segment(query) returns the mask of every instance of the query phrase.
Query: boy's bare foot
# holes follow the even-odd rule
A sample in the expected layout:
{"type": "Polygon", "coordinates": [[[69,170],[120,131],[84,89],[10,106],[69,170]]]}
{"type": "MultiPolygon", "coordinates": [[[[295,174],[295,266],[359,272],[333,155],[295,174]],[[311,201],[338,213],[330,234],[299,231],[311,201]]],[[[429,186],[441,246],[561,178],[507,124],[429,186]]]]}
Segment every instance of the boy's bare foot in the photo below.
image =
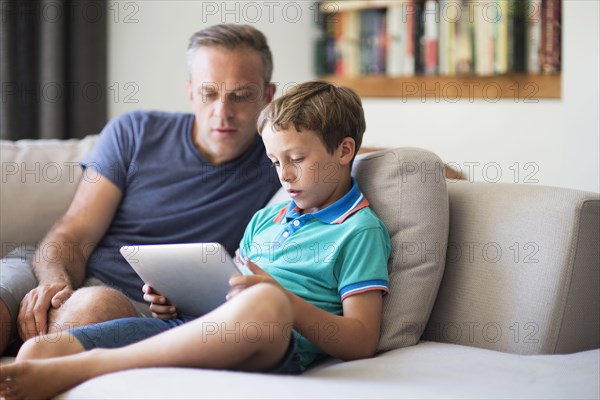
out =
{"type": "Polygon", "coordinates": [[[0,366],[0,397],[4,397],[7,400],[30,399],[46,399],[51,398],[73,387],[87,379],[89,372],[76,363],[72,363],[65,359],[53,358],[54,359],[33,360],[29,360],[17,362],[0,366]]]}

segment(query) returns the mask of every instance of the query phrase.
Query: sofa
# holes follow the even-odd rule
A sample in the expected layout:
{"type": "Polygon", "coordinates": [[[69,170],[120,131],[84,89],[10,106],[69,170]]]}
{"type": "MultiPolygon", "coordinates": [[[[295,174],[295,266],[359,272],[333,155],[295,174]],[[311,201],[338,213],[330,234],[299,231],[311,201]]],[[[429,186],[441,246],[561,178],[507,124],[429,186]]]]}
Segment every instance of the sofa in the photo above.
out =
{"type": "MultiPolygon", "coordinates": [[[[580,398],[600,398],[600,194],[529,184],[511,184],[478,182],[447,177],[442,160],[430,151],[413,148],[397,148],[361,155],[355,161],[353,173],[378,216],[385,222],[393,242],[390,260],[390,293],[384,300],[382,332],[377,356],[369,359],[347,362],[328,358],[299,376],[279,376],[268,374],[176,368],[149,368],[120,372],[92,379],[59,396],[63,399],[184,398],[580,398]]],[[[3,257],[19,246],[37,243],[67,207],[82,174],[76,163],[94,146],[96,135],[79,140],[1,141],[0,148],[2,171],[0,214],[0,239],[3,257]]],[[[278,193],[273,200],[284,198],[278,193]]],[[[12,362],[7,356],[1,362],[12,362]]]]}

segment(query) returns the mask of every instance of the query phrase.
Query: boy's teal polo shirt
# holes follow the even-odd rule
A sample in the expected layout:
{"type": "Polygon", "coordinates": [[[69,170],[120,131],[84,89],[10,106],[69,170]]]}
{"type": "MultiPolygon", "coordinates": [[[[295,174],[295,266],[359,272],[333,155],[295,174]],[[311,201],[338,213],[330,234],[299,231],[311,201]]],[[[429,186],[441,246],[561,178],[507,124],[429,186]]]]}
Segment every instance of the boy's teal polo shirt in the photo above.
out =
{"type": "MultiPolygon", "coordinates": [[[[390,239],[386,228],[368,206],[368,201],[360,191],[357,183],[353,178],[351,190],[335,203],[315,213],[302,215],[294,201],[269,206],[257,212],[248,225],[240,245],[241,257],[247,257],[277,280],[285,288],[323,310],[338,315],[343,315],[342,301],[350,296],[372,290],[388,291],[388,278],[387,263],[390,253],[390,239]]],[[[325,354],[306,339],[297,334],[300,357],[304,368],[319,356],[325,354]]],[[[331,330],[333,341],[336,331],[333,326],[331,330]]]]}

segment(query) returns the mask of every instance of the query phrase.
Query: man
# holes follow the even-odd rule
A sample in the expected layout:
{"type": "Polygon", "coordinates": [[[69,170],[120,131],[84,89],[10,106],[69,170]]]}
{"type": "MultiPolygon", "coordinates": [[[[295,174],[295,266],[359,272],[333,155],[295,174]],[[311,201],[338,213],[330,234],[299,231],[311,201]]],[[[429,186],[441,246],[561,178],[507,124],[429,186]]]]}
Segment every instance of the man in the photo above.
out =
{"type": "Polygon", "coordinates": [[[118,253],[119,246],[130,244],[147,244],[204,241],[219,241],[233,254],[252,214],[266,204],[280,186],[256,131],[256,122],[260,112],[273,98],[276,87],[270,82],[272,71],[272,57],[264,35],[250,26],[225,24],[207,28],[193,35],[187,48],[189,79],[185,85],[194,114],[146,112],[129,113],[110,122],[104,129],[92,154],[82,161],[82,168],[90,168],[101,175],[99,180],[90,182],[83,179],[68,210],[40,243],[39,248],[55,250],[56,254],[36,254],[30,267],[2,261],[0,315],[3,330],[0,341],[0,352],[4,350],[17,331],[22,340],[72,327],[126,317],[174,312],[165,299],[147,292],[145,296],[154,302],[150,307],[143,302],[142,281],[118,253]]]}

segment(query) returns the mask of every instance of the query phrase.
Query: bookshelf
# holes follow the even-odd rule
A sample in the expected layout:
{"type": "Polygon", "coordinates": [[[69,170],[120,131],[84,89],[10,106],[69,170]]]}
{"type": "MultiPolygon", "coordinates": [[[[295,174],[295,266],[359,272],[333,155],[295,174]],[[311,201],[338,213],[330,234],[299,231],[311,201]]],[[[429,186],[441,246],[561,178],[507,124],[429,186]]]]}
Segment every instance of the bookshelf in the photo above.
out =
{"type": "MultiPolygon", "coordinates": [[[[352,87],[362,97],[413,99],[456,102],[462,100],[485,99],[489,101],[510,100],[517,102],[536,102],[540,99],[561,99],[560,46],[560,18],[561,0],[479,0],[475,2],[467,0],[339,0],[319,2],[321,38],[316,45],[316,73],[320,78],[340,85],[352,87]],[[420,37],[412,46],[412,57],[419,60],[407,70],[390,73],[390,43],[401,28],[404,37],[408,36],[405,29],[413,29],[413,38],[420,37]],[[377,24],[368,21],[363,14],[370,10],[377,10],[385,21],[380,23],[378,38],[369,40],[365,46],[363,26],[377,24]],[[395,8],[396,18],[421,20],[421,27],[391,26],[388,14],[395,8]],[[447,37],[459,37],[459,29],[468,29],[469,44],[460,49],[456,38],[449,46],[447,37]],[[369,59],[386,60],[387,65],[364,69],[364,55],[359,53],[369,51],[369,59]],[[427,47],[427,35],[434,37],[435,61],[425,59],[433,54],[427,47]],[[465,47],[470,53],[466,69],[457,62],[465,47]],[[435,11],[425,8],[432,5],[437,7],[436,26],[425,26],[427,14],[432,22],[435,11]],[[523,27],[514,39],[512,33],[519,22],[523,27]],[[520,12],[514,11],[515,1],[521,1],[520,12]],[[347,43],[355,43],[356,48],[351,49],[347,43]],[[463,10],[459,19],[455,10],[463,10]],[[485,61],[481,54],[490,55],[485,61]],[[507,22],[500,22],[505,14],[507,22]],[[451,27],[446,21],[454,21],[451,27]],[[378,54],[374,47],[380,47],[378,54]],[[331,54],[335,54],[333,63],[331,54]]],[[[414,61],[403,56],[405,65],[414,61]]]]}

